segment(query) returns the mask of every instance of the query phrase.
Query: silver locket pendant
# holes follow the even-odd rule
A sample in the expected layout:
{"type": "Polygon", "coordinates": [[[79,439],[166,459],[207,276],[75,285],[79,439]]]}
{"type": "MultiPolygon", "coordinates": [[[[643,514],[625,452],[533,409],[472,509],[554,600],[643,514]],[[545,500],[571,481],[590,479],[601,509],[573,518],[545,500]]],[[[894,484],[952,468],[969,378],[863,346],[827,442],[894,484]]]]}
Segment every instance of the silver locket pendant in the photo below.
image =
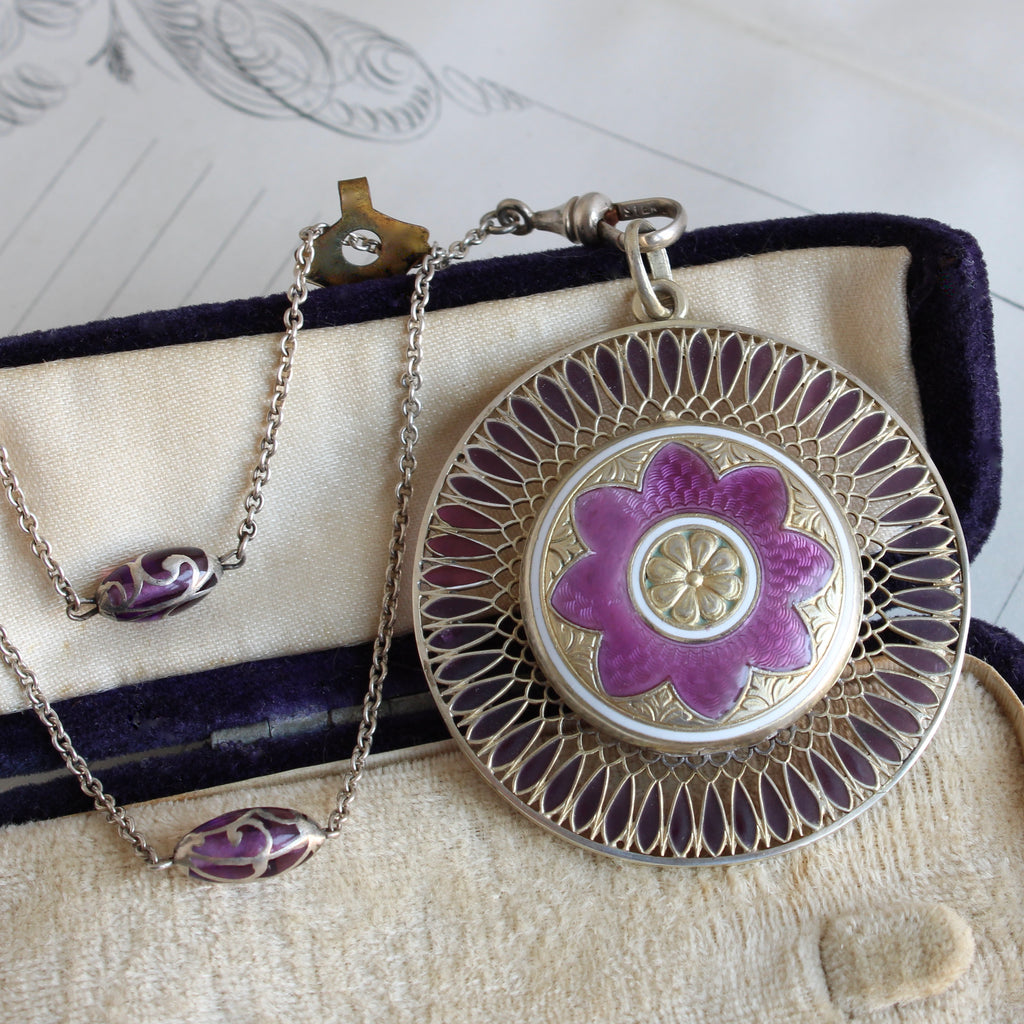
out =
{"type": "Polygon", "coordinates": [[[672,319],[648,321],[574,345],[521,378],[483,410],[450,456],[430,498],[419,541],[413,600],[419,646],[431,690],[452,734],[485,778],[522,813],[559,835],[599,852],[660,864],[737,862],[793,848],[832,832],[880,797],[906,772],[931,737],[949,700],[964,656],[967,615],[966,547],[952,503],[930,459],[902,420],[865,386],[807,351],[751,330],[672,319]]]}

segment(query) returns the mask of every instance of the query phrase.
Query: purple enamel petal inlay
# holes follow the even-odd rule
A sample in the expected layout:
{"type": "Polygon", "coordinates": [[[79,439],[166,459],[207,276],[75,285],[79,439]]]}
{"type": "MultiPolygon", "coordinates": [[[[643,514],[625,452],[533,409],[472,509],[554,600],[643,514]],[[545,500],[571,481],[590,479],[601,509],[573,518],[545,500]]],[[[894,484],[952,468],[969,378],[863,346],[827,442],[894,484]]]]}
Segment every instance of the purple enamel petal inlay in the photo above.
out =
{"type": "Polygon", "coordinates": [[[821,438],[827,437],[850,420],[860,404],[862,393],[858,390],[851,390],[844,393],[832,402],[828,412],[822,422],[819,432],[821,438]]]}
{"type": "Polygon", "coordinates": [[[663,819],[662,796],[660,786],[656,784],[649,790],[637,819],[637,840],[642,850],[649,851],[654,847],[658,840],[663,819]]]}
{"type": "Polygon", "coordinates": [[[766,822],[773,833],[780,839],[785,840],[788,836],[791,830],[790,818],[784,800],[772,780],[766,774],[761,776],[759,787],[762,805],[766,822]]]}
{"type": "Polygon", "coordinates": [[[879,671],[878,676],[892,691],[909,702],[925,707],[935,705],[938,701],[936,694],[923,681],[897,672],[887,671],[879,671]]]}
{"type": "Polygon", "coordinates": [[[857,735],[872,752],[878,757],[893,764],[898,763],[901,759],[899,748],[892,738],[877,727],[855,716],[851,716],[850,721],[857,735]]]}
{"type": "Polygon", "coordinates": [[[889,497],[901,494],[910,494],[924,481],[928,471],[920,467],[908,467],[895,472],[875,487],[871,494],[874,498],[889,497]]]}
{"type": "Polygon", "coordinates": [[[430,647],[439,650],[455,650],[478,642],[493,635],[495,630],[489,625],[457,625],[438,630],[430,636],[430,647]]]}
{"type": "Polygon", "coordinates": [[[537,382],[537,392],[546,407],[560,419],[571,427],[576,427],[579,423],[565,394],[555,381],[542,375],[537,382]]]}
{"type": "Polygon", "coordinates": [[[953,531],[943,526],[929,526],[914,529],[890,541],[888,546],[890,550],[903,551],[928,551],[939,549],[956,538],[953,531]]]}
{"type": "Polygon", "coordinates": [[[510,406],[514,416],[524,427],[536,436],[552,445],[556,443],[555,435],[550,425],[538,407],[525,399],[520,397],[516,397],[511,400],[510,406]]]}
{"type": "Polygon", "coordinates": [[[441,521],[457,529],[475,531],[496,531],[500,528],[495,521],[475,510],[462,505],[449,505],[438,506],[437,514],[441,521]]]}
{"type": "Polygon", "coordinates": [[[809,824],[816,827],[820,824],[822,815],[821,807],[811,788],[801,774],[791,764],[786,766],[786,776],[794,806],[802,818],[809,824]]]}
{"type": "Polygon", "coordinates": [[[877,783],[877,774],[866,756],[837,734],[831,736],[831,743],[844,767],[855,781],[869,787],[875,787],[877,783]]]}
{"type": "Polygon", "coordinates": [[[601,406],[591,378],[585,367],[576,360],[568,360],[565,368],[566,378],[570,386],[578,397],[595,413],[599,413],[601,406]]]}
{"type": "Polygon", "coordinates": [[[887,418],[883,412],[874,412],[858,420],[849,432],[843,443],[836,454],[841,455],[857,450],[876,438],[885,425],[887,418]]]}
{"type": "Polygon", "coordinates": [[[427,545],[432,553],[446,558],[475,559],[491,556],[495,553],[492,548],[480,542],[458,534],[441,534],[429,538],[427,545]]]}
{"type": "Polygon", "coordinates": [[[738,783],[733,789],[733,825],[735,833],[746,848],[751,849],[756,841],[758,832],[757,816],[746,790],[738,783]]]}
{"type": "Polygon", "coordinates": [[[681,359],[678,339],[669,331],[664,331],[661,335],[657,347],[657,358],[666,387],[670,394],[677,393],[679,384],[679,372],[681,359]]]}
{"type": "Polygon", "coordinates": [[[668,832],[670,844],[677,855],[683,855],[690,843],[693,831],[693,815],[686,789],[683,787],[679,790],[669,823],[668,832]]]}
{"type": "Polygon", "coordinates": [[[491,438],[507,452],[524,461],[531,463],[539,462],[539,457],[533,448],[516,428],[509,424],[499,420],[489,420],[486,425],[486,429],[491,438]]]}
{"type": "Polygon", "coordinates": [[[122,621],[155,621],[177,613],[200,600],[216,585],[221,571],[220,561],[200,549],[184,547],[163,549],[144,554],[110,571],[98,584],[95,596],[97,610],[103,615],[122,621]]]}
{"type": "Polygon", "coordinates": [[[574,522],[590,553],[570,565],[554,587],[550,602],[557,613],[578,627],[601,632],[597,662],[601,686],[612,697],[628,697],[649,692],[669,680],[682,701],[708,719],[719,719],[734,707],[753,668],[775,671],[793,671],[808,666],[813,654],[808,628],[794,606],[818,593],[831,577],[834,561],[817,540],[783,526],[789,500],[781,474],[771,467],[742,465],[718,477],[701,456],[684,445],[669,442],[650,460],[639,491],[611,484],[580,493],[574,504],[574,522]],[[659,633],[634,609],[628,589],[628,565],[633,551],[649,528],[683,511],[711,515],[732,526],[747,539],[759,565],[760,589],[748,615],[738,626],[720,636],[694,644],[659,633]]]}
{"type": "Polygon", "coordinates": [[[946,659],[939,653],[928,648],[901,644],[889,644],[886,649],[886,654],[894,660],[916,672],[932,675],[938,675],[949,671],[950,666],[946,659]]]}
{"type": "Polygon", "coordinates": [[[427,570],[423,575],[424,580],[431,585],[444,589],[459,589],[473,587],[487,582],[492,578],[490,574],[478,570],[455,565],[442,565],[427,570]]]}
{"type": "Polygon", "coordinates": [[[555,740],[548,743],[525,762],[516,777],[514,786],[517,791],[522,792],[531,788],[537,784],[551,766],[562,744],[562,740],[555,740]]]}
{"type": "Polygon", "coordinates": [[[424,613],[434,619],[456,619],[486,612],[491,606],[488,600],[465,596],[452,596],[450,597],[441,597],[430,602],[424,609],[424,613]]]}
{"type": "Polygon", "coordinates": [[[581,758],[577,756],[557,772],[550,784],[545,789],[541,805],[544,813],[551,813],[563,804],[572,791],[579,770],[581,758]]]}
{"type": "Polygon", "coordinates": [[[763,388],[767,380],[773,364],[773,356],[770,346],[764,344],[756,349],[750,359],[748,370],[747,385],[748,400],[753,401],[763,388]]]}
{"type": "Polygon", "coordinates": [[[726,823],[724,810],[719,795],[714,787],[708,786],[705,797],[701,830],[706,847],[712,854],[717,855],[721,853],[725,844],[726,836],[726,823]]]}
{"type": "Polygon", "coordinates": [[[787,402],[797,387],[804,371],[804,361],[802,355],[793,355],[782,368],[777,379],[773,400],[773,410],[777,411],[787,402]]]}
{"type": "Polygon", "coordinates": [[[910,523],[917,522],[937,513],[942,507],[942,499],[936,495],[920,495],[903,502],[883,515],[881,522],[886,523],[910,523]]]}
{"type": "Polygon", "coordinates": [[[620,363],[617,357],[608,349],[604,347],[599,347],[596,352],[595,359],[595,365],[600,376],[612,397],[619,403],[623,403],[625,392],[620,363]]]}
{"type": "Polygon", "coordinates": [[[604,834],[606,842],[613,843],[625,832],[629,825],[632,816],[635,791],[635,782],[633,776],[629,776],[623,783],[609,805],[604,820],[604,834]]]}
{"type": "Polygon", "coordinates": [[[948,590],[942,590],[930,588],[913,588],[896,592],[893,596],[893,600],[898,604],[905,607],[927,612],[951,612],[960,606],[960,598],[956,593],[948,590]]]}
{"type": "Polygon", "coordinates": [[[959,637],[959,631],[950,623],[945,620],[916,616],[901,618],[890,618],[890,624],[900,631],[917,639],[933,643],[953,643],[959,637]]]}
{"type": "Polygon", "coordinates": [[[905,438],[896,438],[885,442],[863,459],[855,471],[856,475],[868,475],[879,471],[893,465],[904,456],[909,446],[909,441],[905,438]]]}
{"type": "Polygon", "coordinates": [[[631,375],[641,394],[646,395],[650,393],[651,375],[650,358],[646,347],[637,337],[631,337],[626,346],[626,361],[631,375]]]}
{"type": "Polygon", "coordinates": [[[687,355],[687,363],[696,394],[701,393],[705,387],[711,367],[712,353],[711,346],[704,332],[698,332],[693,335],[687,355]]]}
{"type": "Polygon", "coordinates": [[[607,768],[601,768],[589,781],[575,801],[573,808],[572,822],[575,829],[581,829],[592,821],[600,809],[604,794],[607,777],[607,768]]]}
{"type": "Polygon", "coordinates": [[[469,686],[460,692],[452,702],[450,706],[453,713],[462,714],[482,708],[502,694],[507,690],[510,681],[507,677],[502,679],[490,681],[469,686]]]}
{"type": "Polygon", "coordinates": [[[471,447],[468,451],[469,458],[474,465],[483,472],[494,477],[514,483],[522,483],[522,475],[498,455],[488,449],[479,447],[471,447]]]}
{"type": "Polygon", "coordinates": [[[532,722],[506,736],[495,749],[490,763],[495,767],[504,767],[517,759],[528,747],[542,727],[542,723],[532,722]]]}
{"type": "Polygon", "coordinates": [[[812,769],[826,798],[835,806],[842,810],[848,810],[851,805],[849,789],[832,766],[819,755],[812,751],[810,757],[812,769]]]}
{"type": "Polygon", "coordinates": [[[519,716],[523,706],[521,701],[515,700],[487,712],[474,723],[467,733],[467,737],[475,743],[489,738],[501,732],[519,716]]]}
{"type": "Polygon", "coordinates": [[[463,496],[477,503],[498,507],[507,507],[509,501],[507,497],[477,477],[465,475],[455,475],[450,478],[452,489],[463,496]]]}
{"type": "Polygon", "coordinates": [[[797,421],[803,421],[821,405],[832,389],[834,376],[831,371],[823,371],[815,377],[806,390],[797,414],[797,421]]]}
{"type": "Polygon", "coordinates": [[[743,347],[735,335],[731,335],[722,346],[719,362],[720,384],[723,395],[728,395],[741,369],[743,357],[743,347]]]}
{"type": "Polygon", "coordinates": [[[303,862],[316,851],[325,839],[323,831],[307,817],[288,808],[259,807],[234,811],[217,817],[196,828],[181,840],[175,849],[173,860],[178,869],[196,879],[218,882],[246,882],[279,874],[303,862]]]}
{"type": "MultiPolygon", "coordinates": [[[[459,655],[445,662],[443,666],[438,670],[438,678],[451,682],[466,680],[478,675],[500,663],[503,659],[500,653],[492,651],[486,651],[459,655]]],[[[501,686],[506,685],[503,679],[501,686]]]]}

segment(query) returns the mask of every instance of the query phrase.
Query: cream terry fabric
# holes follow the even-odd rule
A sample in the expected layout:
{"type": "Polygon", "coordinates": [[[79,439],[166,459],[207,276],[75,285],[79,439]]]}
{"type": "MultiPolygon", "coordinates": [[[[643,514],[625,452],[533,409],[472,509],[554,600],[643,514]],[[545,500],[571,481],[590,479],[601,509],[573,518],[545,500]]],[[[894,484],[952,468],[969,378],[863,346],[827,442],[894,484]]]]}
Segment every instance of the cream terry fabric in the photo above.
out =
{"type": "MultiPolygon", "coordinates": [[[[368,772],[348,829],[303,866],[281,879],[234,888],[202,885],[141,870],[98,813],[21,826],[0,833],[0,916],[8,937],[0,953],[0,1019],[19,1024],[50,1022],[276,1022],[284,1020],[410,1024],[511,1021],[708,1024],[738,1021],[827,1024],[856,1020],[882,1024],[1016,1024],[1024,1015],[1024,916],[1024,738],[982,682],[1006,694],[1006,684],[976,662],[961,681],[935,740],[897,788],[841,831],[777,858],[729,867],[657,868],[600,857],[550,836],[504,804],[451,744],[377,761],[368,772]]],[[[314,809],[328,807],[338,783],[341,765],[137,808],[138,823],[162,844],[231,807],[259,804],[314,809]]]]}
{"type": "MultiPolygon", "coordinates": [[[[402,319],[301,333],[290,396],[256,537],[245,569],[227,575],[202,607],[152,629],[95,619],[84,625],[70,622],[10,509],[0,509],[0,618],[52,699],[233,663],[365,641],[375,632],[397,472],[400,371],[406,346],[402,319]]],[[[264,336],[51,362],[0,371],[0,432],[33,511],[70,579],[88,595],[104,570],[145,551],[173,545],[199,546],[219,555],[232,549],[278,355],[276,338],[264,336]]],[[[692,317],[741,325],[800,344],[838,364],[882,394],[916,428],[920,421],[905,317],[906,250],[839,248],[771,254],[676,272],[690,293],[692,317]]],[[[631,322],[629,282],[609,282],[572,290],[427,314],[418,487],[413,529],[445,457],[482,408],[513,380],[549,355],[631,322]]],[[[12,678],[0,673],[0,714],[26,705],[12,678]]],[[[398,629],[411,628],[406,600],[398,629]]]]}

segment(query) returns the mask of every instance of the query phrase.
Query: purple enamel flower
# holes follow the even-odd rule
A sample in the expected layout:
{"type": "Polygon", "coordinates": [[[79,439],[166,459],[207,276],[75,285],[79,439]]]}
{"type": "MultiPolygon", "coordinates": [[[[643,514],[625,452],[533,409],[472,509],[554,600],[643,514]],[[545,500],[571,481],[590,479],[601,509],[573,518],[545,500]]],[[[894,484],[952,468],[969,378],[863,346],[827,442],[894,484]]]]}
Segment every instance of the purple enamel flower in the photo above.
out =
{"type": "Polygon", "coordinates": [[[813,655],[811,636],[795,606],[820,592],[831,576],[835,560],[815,538],[784,527],[789,503],[786,486],[778,469],[757,465],[735,467],[719,477],[701,455],[681,443],[665,443],[646,468],[639,490],[617,485],[603,485],[578,495],[572,508],[576,530],[590,552],[568,567],[551,592],[551,607],[570,624],[601,633],[596,661],[600,683],[608,695],[621,698],[644,694],[669,681],[682,702],[703,717],[718,721],[736,705],[752,670],[795,671],[809,666],[813,655]]]}

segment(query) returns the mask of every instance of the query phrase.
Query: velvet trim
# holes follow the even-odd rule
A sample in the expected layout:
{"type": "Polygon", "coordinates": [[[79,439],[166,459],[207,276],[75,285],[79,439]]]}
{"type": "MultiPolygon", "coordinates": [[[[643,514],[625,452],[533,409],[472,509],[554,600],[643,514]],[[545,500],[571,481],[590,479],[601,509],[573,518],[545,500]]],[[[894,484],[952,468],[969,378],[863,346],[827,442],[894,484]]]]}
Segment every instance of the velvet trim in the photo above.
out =
{"type": "MultiPolygon", "coordinates": [[[[54,703],[77,747],[119,802],[127,803],[167,796],[310,765],[347,759],[355,742],[373,647],[368,644],[256,662],[140,684],[54,703]]],[[[28,710],[3,718],[0,748],[0,779],[10,780],[0,795],[0,823],[29,821],[78,812],[88,806],[74,778],[62,768],[35,713],[28,710]]],[[[374,750],[380,752],[444,739],[449,734],[429,695],[412,635],[395,639],[374,750]]]]}
{"type": "MultiPolygon", "coordinates": [[[[365,645],[264,661],[156,681],[56,703],[56,709],[110,792],[126,803],[159,798],[302,767],[346,759],[354,743],[373,646],[365,645]],[[217,731],[211,733],[208,712],[217,707],[217,731]]],[[[24,711],[4,718],[0,754],[0,778],[23,778],[25,783],[0,791],[0,823],[18,823],[82,811],[84,800],[72,776],[58,766],[46,734],[32,711],[24,711]]],[[[447,729],[429,694],[411,635],[395,638],[385,700],[373,749],[381,753],[448,738],[447,729]]],[[[1024,643],[1008,632],[977,619],[971,623],[967,652],[993,666],[1024,700],[1024,643]]]]}
{"type": "Polygon", "coordinates": [[[1008,683],[1020,699],[1024,702],[1024,642],[1013,634],[1000,627],[976,619],[971,622],[968,636],[967,653],[985,662],[996,670],[1008,683]]]}
{"type": "MultiPolygon", "coordinates": [[[[81,749],[121,802],[135,802],[347,757],[353,743],[370,657],[370,645],[237,665],[195,675],[169,678],[56,704],[81,749]]],[[[686,234],[669,252],[673,266],[702,265],[766,252],[840,246],[906,247],[911,255],[907,289],[912,358],[918,380],[928,446],[957,506],[972,558],[988,537],[998,510],[1001,465],[1000,420],[988,284],[980,251],[971,236],[935,222],[877,214],[837,214],[710,228],[686,234]]],[[[271,296],[141,315],[25,335],[0,341],[0,366],[280,331],[283,297],[271,296]]],[[[618,252],[565,247],[551,252],[474,261],[438,274],[432,288],[431,308],[438,309],[573,287],[625,276],[625,263],[618,252]]],[[[61,769],[45,732],[29,711],[0,719],[0,777],[11,781],[0,792],[0,822],[50,817],[84,809],[75,779],[61,769]]],[[[411,637],[397,640],[376,749],[387,750],[443,738],[448,734],[430,701],[411,637]]],[[[406,314],[410,281],[400,277],[313,292],[305,308],[307,326],[326,327],[406,314]]],[[[984,623],[972,624],[970,651],[995,666],[1024,696],[1024,648],[1016,638],[984,623]]]]}

